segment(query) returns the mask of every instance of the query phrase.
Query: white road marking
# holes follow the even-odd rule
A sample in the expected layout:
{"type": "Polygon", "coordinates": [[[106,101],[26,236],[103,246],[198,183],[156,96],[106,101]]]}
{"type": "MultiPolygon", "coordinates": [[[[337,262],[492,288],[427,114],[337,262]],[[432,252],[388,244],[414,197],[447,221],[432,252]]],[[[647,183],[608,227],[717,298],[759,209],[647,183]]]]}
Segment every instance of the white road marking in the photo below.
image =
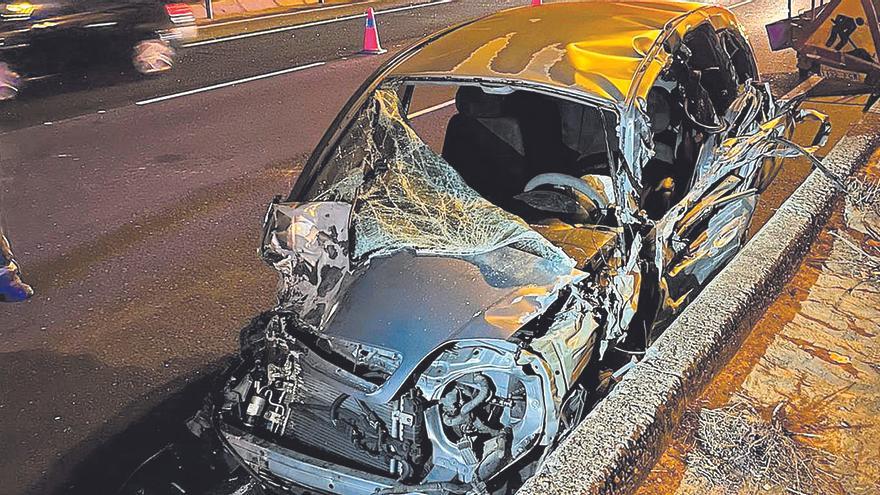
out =
{"type": "Polygon", "coordinates": [[[135,104],[141,106],[181,97],[200,93],[263,79],[325,65],[325,62],[317,62],[309,64],[285,69],[251,77],[235,80],[177,93],[153,98],[136,102],[135,104]]]}
{"type": "Polygon", "coordinates": [[[88,24],[83,27],[88,28],[93,28],[108,27],[113,26],[117,24],[117,22],[113,21],[111,22],[105,22],[88,24]]]}
{"type": "Polygon", "coordinates": [[[415,112],[406,116],[409,119],[413,119],[447,107],[455,103],[455,100],[453,99],[415,112]]]}
{"type": "Polygon", "coordinates": [[[753,2],[755,0],[743,0],[727,7],[730,10],[747,5],[753,2]]]}
{"type": "Polygon", "coordinates": [[[207,30],[212,28],[243,23],[254,22],[268,19],[284,17],[290,17],[331,10],[369,3],[369,0],[334,5],[318,8],[299,10],[292,12],[285,12],[254,17],[200,25],[199,28],[207,30]]]}
{"type": "MultiPolygon", "coordinates": [[[[323,25],[347,21],[355,19],[364,18],[367,14],[362,13],[290,26],[288,26],[230,36],[211,39],[183,44],[182,47],[191,47],[207,45],[266,35],[323,25]]],[[[418,4],[376,11],[375,14],[378,15],[406,11],[436,6],[452,2],[454,0],[438,0],[428,3],[418,4]]]]}

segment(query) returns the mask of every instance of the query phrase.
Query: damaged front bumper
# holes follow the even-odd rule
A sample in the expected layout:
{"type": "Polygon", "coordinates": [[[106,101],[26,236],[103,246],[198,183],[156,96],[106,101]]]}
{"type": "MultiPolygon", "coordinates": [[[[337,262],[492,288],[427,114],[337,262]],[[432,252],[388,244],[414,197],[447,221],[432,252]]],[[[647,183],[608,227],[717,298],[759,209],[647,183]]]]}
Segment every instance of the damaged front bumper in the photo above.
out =
{"type": "Polygon", "coordinates": [[[220,423],[219,432],[242,461],[248,464],[265,483],[289,490],[294,485],[328,494],[341,493],[356,495],[372,495],[378,492],[391,490],[395,484],[395,480],[346,467],[332,462],[321,460],[269,442],[227,424],[220,423]]]}

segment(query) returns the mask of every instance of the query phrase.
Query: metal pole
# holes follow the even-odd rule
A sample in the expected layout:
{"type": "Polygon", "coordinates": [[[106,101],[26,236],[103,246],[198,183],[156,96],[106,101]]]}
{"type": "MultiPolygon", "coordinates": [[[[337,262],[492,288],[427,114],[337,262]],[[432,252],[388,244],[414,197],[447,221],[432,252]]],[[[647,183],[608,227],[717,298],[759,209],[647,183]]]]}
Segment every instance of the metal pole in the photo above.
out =
{"type": "Polygon", "coordinates": [[[212,0],[205,0],[205,5],[207,18],[209,19],[213,19],[213,11],[212,0]]]}

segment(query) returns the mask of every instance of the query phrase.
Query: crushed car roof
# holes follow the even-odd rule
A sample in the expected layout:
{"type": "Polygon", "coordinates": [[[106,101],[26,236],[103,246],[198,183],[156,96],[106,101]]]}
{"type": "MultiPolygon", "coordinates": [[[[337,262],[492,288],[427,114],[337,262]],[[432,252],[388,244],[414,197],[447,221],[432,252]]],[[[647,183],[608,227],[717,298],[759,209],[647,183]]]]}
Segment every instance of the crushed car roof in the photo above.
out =
{"type": "Polygon", "coordinates": [[[666,53],[661,50],[653,54],[652,48],[667,36],[682,35],[707,20],[716,28],[740,28],[733,14],[723,8],[704,4],[666,0],[636,2],[585,2],[557,3],[505,10],[460,27],[427,44],[398,66],[391,75],[411,77],[449,77],[522,80],[572,90],[615,103],[622,104],[645,95],[665,64],[666,53]]]}

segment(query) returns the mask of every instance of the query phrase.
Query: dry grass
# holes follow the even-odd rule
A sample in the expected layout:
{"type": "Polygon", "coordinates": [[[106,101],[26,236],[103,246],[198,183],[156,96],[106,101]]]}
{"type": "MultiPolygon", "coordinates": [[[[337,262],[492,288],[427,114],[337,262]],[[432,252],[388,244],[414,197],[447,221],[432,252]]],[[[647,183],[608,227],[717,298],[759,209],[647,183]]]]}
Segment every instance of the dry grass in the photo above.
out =
{"type": "Polygon", "coordinates": [[[846,198],[847,206],[861,210],[870,210],[876,213],[880,212],[880,180],[876,181],[868,180],[853,180],[846,186],[846,198]]]}
{"type": "MultiPolygon", "coordinates": [[[[880,288],[880,254],[875,249],[873,254],[869,252],[857,243],[848,235],[839,231],[832,231],[831,234],[843,243],[847,250],[848,256],[840,262],[849,269],[850,275],[861,283],[871,284],[880,288]]],[[[880,238],[876,240],[880,243],[880,238]]]]}
{"type": "Polygon", "coordinates": [[[845,219],[848,227],[864,236],[863,241],[859,242],[850,235],[840,231],[831,231],[832,235],[842,242],[847,251],[847,255],[842,262],[849,270],[852,276],[860,282],[880,287],[880,181],[854,180],[847,185],[845,204],[845,219]]]}
{"type": "Polygon", "coordinates": [[[783,403],[775,408],[769,421],[763,419],[757,411],[745,402],[737,402],[731,405],[716,409],[703,409],[693,414],[689,420],[694,428],[694,445],[687,457],[688,470],[686,475],[690,484],[701,488],[700,492],[730,494],[750,493],[827,494],[840,493],[832,479],[823,469],[828,463],[830,454],[808,446],[795,439],[796,435],[785,428],[783,403]]]}

